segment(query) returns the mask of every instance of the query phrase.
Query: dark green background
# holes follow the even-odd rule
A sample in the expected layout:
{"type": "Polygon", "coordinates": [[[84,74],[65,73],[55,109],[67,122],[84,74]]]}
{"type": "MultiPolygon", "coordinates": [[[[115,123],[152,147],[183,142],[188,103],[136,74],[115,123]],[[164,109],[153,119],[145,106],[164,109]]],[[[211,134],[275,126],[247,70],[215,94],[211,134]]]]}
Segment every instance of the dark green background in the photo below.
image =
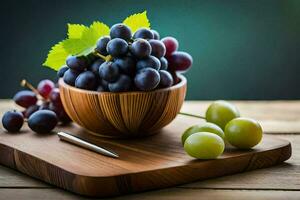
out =
{"type": "Polygon", "coordinates": [[[121,21],[130,14],[147,10],[152,27],[160,32],[162,36],[170,35],[176,37],[180,43],[180,50],[189,52],[194,57],[194,64],[192,68],[186,75],[188,79],[188,99],[300,99],[299,79],[300,71],[300,0],[224,1],[192,1],[188,0],[158,1],[128,1],[124,0],[108,1],[95,0],[91,1],[45,0],[27,0],[21,1],[12,0],[1,3],[1,28],[0,53],[1,57],[0,70],[0,98],[10,98],[19,88],[19,82],[23,77],[35,84],[40,80],[46,78],[54,79],[56,75],[53,71],[41,66],[51,46],[66,37],[66,23],[80,23],[88,25],[94,20],[99,20],[111,25],[121,21]]]}

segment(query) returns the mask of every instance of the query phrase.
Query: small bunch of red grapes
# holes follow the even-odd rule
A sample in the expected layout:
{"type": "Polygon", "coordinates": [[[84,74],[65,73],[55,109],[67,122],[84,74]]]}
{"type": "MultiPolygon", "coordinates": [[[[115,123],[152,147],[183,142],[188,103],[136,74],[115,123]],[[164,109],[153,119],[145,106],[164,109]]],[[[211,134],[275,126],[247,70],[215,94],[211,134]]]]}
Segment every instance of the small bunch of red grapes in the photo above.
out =
{"type": "Polygon", "coordinates": [[[63,78],[64,82],[75,87],[88,90],[116,92],[137,91],[150,91],[159,88],[164,88],[169,87],[175,84],[179,81],[175,72],[183,72],[191,67],[193,60],[191,56],[187,53],[178,51],[178,43],[176,39],[172,37],[166,37],[161,40],[157,31],[144,28],[140,28],[133,35],[130,28],[123,24],[116,24],[111,27],[109,36],[104,36],[99,39],[94,53],[87,56],[69,56],[66,61],[66,65],[61,68],[58,72],[58,76],[63,78]]]}
{"type": "Polygon", "coordinates": [[[37,88],[35,88],[29,83],[24,79],[21,84],[25,87],[27,87],[32,90],[22,90],[16,93],[13,99],[15,103],[23,108],[23,111],[21,112],[15,110],[6,112],[3,117],[2,120],[3,127],[10,132],[18,132],[23,125],[24,121],[27,121],[29,127],[34,131],[38,133],[47,133],[53,130],[59,122],[65,124],[71,122],[71,120],[64,110],[60,97],[59,89],[55,85],[51,80],[43,80],[39,83],[37,88]]]}

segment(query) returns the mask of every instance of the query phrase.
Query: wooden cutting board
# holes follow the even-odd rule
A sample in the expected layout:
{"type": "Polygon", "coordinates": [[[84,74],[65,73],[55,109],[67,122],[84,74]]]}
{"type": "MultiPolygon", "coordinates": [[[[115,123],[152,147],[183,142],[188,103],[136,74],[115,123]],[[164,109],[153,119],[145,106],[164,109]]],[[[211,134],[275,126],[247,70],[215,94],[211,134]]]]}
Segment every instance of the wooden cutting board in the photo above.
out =
{"type": "Polygon", "coordinates": [[[93,142],[99,145],[117,152],[121,157],[117,159],[104,156],[59,140],[56,134],[40,135],[34,133],[25,127],[21,133],[15,134],[6,133],[1,126],[0,135],[0,163],[36,178],[78,194],[101,197],[112,196],[168,187],[189,182],[227,175],[272,166],[287,160],[291,155],[291,144],[287,141],[275,138],[270,135],[264,135],[262,143],[250,151],[242,151],[228,147],[225,152],[219,159],[213,160],[197,160],[190,157],[185,153],[182,147],[180,138],[182,131],[189,126],[201,122],[192,118],[183,116],[179,116],[168,126],[162,130],[159,134],[145,138],[132,140],[112,140],[99,138],[89,135],[82,129],[75,125],[71,125],[67,127],[58,127],[56,131],[65,131],[93,142]]]}

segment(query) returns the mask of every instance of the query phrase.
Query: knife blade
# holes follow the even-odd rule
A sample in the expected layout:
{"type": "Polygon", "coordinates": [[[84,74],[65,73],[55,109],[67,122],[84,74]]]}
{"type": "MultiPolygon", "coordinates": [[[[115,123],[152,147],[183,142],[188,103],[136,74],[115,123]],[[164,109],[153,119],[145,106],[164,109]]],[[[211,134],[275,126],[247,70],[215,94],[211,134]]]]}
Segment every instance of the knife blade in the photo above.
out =
{"type": "Polygon", "coordinates": [[[76,145],[90,150],[98,153],[103,155],[115,158],[117,158],[120,156],[114,152],[111,151],[88,142],[82,139],[67,133],[63,132],[58,132],[57,134],[60,139],[62,140],[76,145]]]}

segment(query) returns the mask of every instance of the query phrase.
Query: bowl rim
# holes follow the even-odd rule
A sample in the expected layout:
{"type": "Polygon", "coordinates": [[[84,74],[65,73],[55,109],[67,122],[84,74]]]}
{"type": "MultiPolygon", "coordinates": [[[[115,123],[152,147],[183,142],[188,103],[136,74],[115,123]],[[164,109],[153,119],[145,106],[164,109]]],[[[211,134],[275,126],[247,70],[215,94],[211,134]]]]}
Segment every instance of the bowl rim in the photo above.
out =
{"type": "Polygon", "coordinates": [[[180,88],[185,85],[186,85],[187,81],[187,79],[181,74],[177,74],[177,75],[180,80],[180,82],[175,85],[172,86],[167,88],[158,89],[150,91],[138,91],[120,92],[100,92],[96,91],[88,90],[77,88],[73,86],[69,85],[63,81],[63,78],[60,78],[58,82],[59,86],[70,89],[74,91],[91,94],[97,95],[102,94],[102,95],[115,94],[143,94],[148,93],[146,94],[152,93],[168,91],[174,90],[180,88]]]}

